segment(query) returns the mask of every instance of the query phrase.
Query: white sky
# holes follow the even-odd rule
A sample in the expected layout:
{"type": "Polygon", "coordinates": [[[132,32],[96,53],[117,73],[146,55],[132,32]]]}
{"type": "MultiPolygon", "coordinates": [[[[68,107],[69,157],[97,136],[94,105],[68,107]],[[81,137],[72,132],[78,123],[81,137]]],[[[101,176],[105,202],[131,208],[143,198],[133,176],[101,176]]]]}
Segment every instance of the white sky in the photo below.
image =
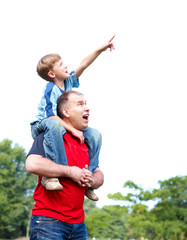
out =
{"type": "Polygon", "coordinates": [[[34,118],[43,87],[47,83],[36,75],[36,66],[39,59],[46,54],[56,52],[60,54],[63,60],[71,70],[75,69],[84,57],[115,34],[116,36],[114,40],[116,50],[112,53],[108,51],[102,54],[83,74],[80,79],[81,86],[79,90],[85,94],[91,109],[90,126],[99,129],[103,136],[103,145],[100,158],[100,166],[105,175],[105,184],[97,192],[100,197],[99,206],[113,203],[107,199],[107,193],[123,192],[123,185],[127,180],[131,180],[145,188],[153,188],[158,187],[157,182],[178,175],[186,175],[187,143],[187,113],[186,109],[187,95],[187,4],[186,0],[156,0],[134,0],[130,1],[118,0],[96,0],[92,1],[84,0],[34,0],[30,1],[22,0],[7,0],[0,3],[1,42],[0,47],[1,84],[0,93],[1,110],[0,141],[7,138],[21,145],[28,151],[32,143],[29,124],[34,118]]]}

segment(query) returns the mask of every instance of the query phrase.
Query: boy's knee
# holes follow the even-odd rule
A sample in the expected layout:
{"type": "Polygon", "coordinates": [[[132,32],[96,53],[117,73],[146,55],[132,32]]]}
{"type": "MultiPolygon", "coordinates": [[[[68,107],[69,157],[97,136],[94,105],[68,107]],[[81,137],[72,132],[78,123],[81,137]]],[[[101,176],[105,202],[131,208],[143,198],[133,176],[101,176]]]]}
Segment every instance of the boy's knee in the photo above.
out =
{"type": "Polygon", "coordinates": [[[102,136],[100,132],[98,131],[96,131],[96,136],[99,142],[103,141],[102,140],[102,136]]]}
{"type": "Polygon", "coordinates": [[[58,128],[63,127],[59,121],[55,119],[51,118],[46,120],[48,121],[45,123],[48,128],[58,128]]]}
{"type": "Polygon", "coordinates": [[[96,129],[92,129],[92,131],[93,131],[95,136],[98,136],[96,137],[101,138],[101,133],[96,129]]]}
{"type": "Polygon", "coordinates": [[[64,127],[62,125],[58,120],[54,119],[50,119],[52,123],[52,126],[56,128],[64,127]]]}
{"type": "Polygon", "coordinates": [[[89,132],[92,137],[92,140],[93,138],[94,142],[101,143],[102,141],[102,136],[100,132],[96,129],[92,128],[89,128],[89,132]]]}
{"type": "Polygon", "coordinates": [[[47,122],[45,124],[47,129],[54,132],[61,132],[63,134],[67,133],[66,132],[66,131],[63,126],[58,120],[51,118],[52,119],[47,119],[47,122]]]}

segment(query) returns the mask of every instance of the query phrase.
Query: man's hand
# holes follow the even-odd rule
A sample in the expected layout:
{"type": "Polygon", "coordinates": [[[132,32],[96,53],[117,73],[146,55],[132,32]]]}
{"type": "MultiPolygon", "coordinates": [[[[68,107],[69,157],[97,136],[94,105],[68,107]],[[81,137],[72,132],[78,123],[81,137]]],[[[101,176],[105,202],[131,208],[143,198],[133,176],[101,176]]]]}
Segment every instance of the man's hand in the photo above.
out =
{"type": "Polygon", "coordinates": [[[102,172],[99,168],[100,167],[97,167],[93,174],[88,170],[88,166],[86,164],[84,169],[83,167],[83,170],[87,172],[87,171],[91,173],[92,174],[85,174],[85,177],[86,181],[84,186],[87,187],[95,189],[99,188],[102,184],[103,186],[104,180],[104,176],[102,172]]]}
{"type": "Polygon", "coordinates": [[[82,182],[82,187],[91,187],[93,182],[93,175],[88,169],[88,165],[85,165],[85,168],[83,168],[84,174],[85,172],[84,182],[82,182]]]}
{"type": "Polygon", "coordinates": [[[82,169],[81,169],[78,167],[74,166],[69,168],[69,172],[68,174],[70,178],[80,186],[83,187],[87,186],[88,183],[89,185],[90,178],[91,180],[93,174],[88,170],[84,168],[82,169]]]}

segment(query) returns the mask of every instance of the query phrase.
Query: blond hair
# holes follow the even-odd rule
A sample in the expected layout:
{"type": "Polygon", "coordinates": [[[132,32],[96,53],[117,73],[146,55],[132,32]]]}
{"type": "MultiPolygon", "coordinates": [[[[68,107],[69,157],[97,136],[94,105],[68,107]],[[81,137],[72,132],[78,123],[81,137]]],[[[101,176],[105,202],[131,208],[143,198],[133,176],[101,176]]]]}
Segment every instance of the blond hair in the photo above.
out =
{"type": "Polygon", "coordinates": [[[49,71],[52,71],[55,63],[61,59],[61,57],[57,54],[49,54],[41,58],[37,65],[37,71],[38,75],[47,81],[53,81],[53,79],[48,75],[49,71]]]}

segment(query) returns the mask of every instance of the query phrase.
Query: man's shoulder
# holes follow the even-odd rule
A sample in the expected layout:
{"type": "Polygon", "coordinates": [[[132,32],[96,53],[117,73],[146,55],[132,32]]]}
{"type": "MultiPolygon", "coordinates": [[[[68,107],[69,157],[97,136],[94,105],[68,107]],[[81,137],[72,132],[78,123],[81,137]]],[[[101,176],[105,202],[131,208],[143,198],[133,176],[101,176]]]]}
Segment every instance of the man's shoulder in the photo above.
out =
{"type": "Polygon", "coordinates": [[[43,144],[44,136],[44,132],[41,132],[36,138],[34,141],[32,146],[27,156],[32,155],[30,154],[35,154],[40,155],[44,157],[45,157],[45,154],[43,144]]]}

